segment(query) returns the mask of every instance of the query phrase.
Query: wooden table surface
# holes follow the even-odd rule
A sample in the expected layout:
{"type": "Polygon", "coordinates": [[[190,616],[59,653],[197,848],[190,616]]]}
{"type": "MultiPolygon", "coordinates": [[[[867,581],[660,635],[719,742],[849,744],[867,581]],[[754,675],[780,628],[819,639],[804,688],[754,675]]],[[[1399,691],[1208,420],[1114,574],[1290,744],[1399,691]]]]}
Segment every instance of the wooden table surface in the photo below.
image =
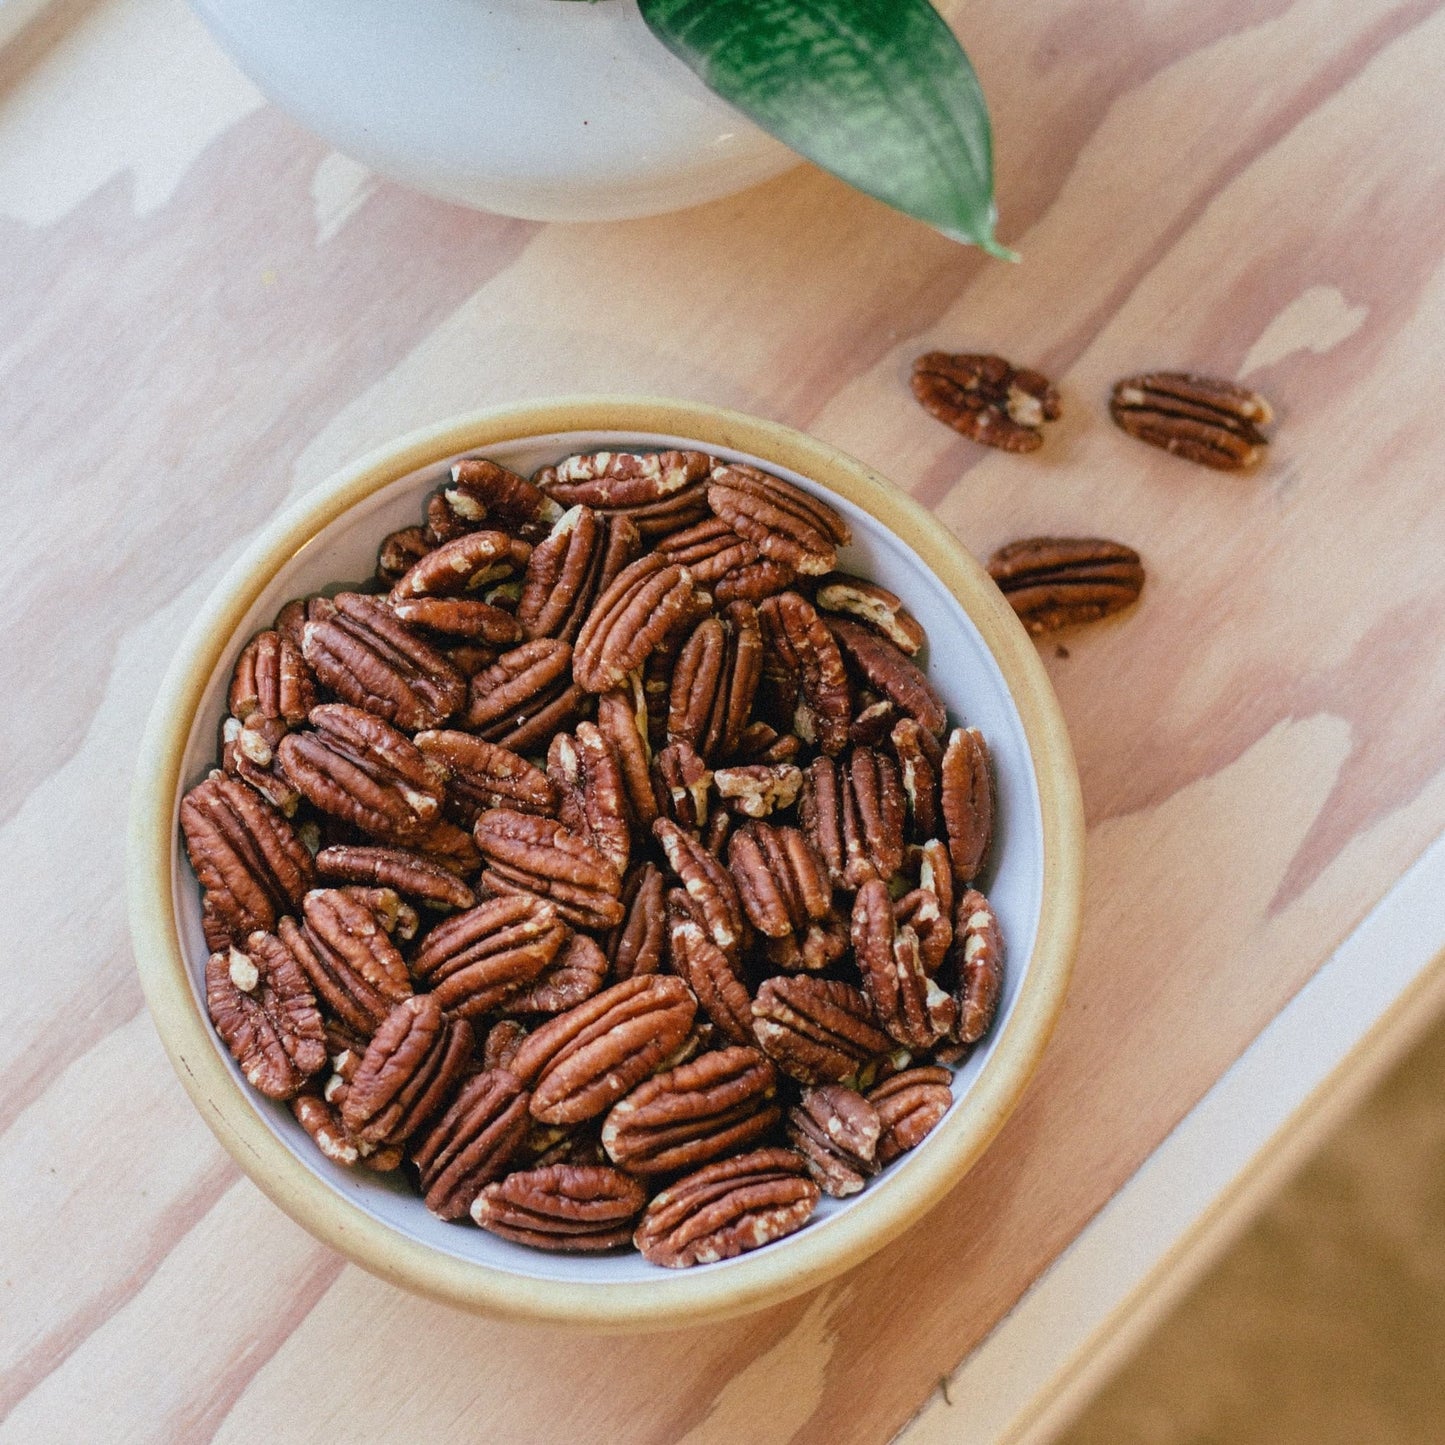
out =
{"type": "Polygon", "coordinates": [[[953,245],[808,168],[702,210],[624,225],[543,226],[460,211],[379,182],[261,102],[175,0],[69,0],[0,53],[0,449],[5,487],[3,853],[0,1135],[0,1440],[163,1439],[828,1442],[881,1440],[896,1432],[1445,825],[1444,427],[1438,413],[1445,316],[1445,122],[1439,105],[1445,14],[1421,0],[1149,0],[968,6],[963,33],[993,99],[1003,234],[1026,258],[1014,268],[953,245]],[[315,1243],[240,1176],[187,1101],[157,1044],[131,964],[121,890],[129,764],[162,672],[192,612],[243,541],[285,501],[396,432],[491,402],[588,389],[672,393],[777,417],[857,454],[911,490],[980,555],[1021,533],[1102,533],[1139,547],[1151,578],[1135,614],[1042,649],[1075,739],[1090,824],[1084,940],[1064,1020],[1027,1098],[981,1166],[914,1231],[832,1286],[750,1319],[666,1336],[597,1339],[470,1318],[383,1285],[315,1243]],[[1276,403],[1277,438],[1257,475],[1214,475],[1142,446],[1113,429],[1101,404],[1117,375],[1181,365],[1249,381],[1276,403]],[[1031,459],[984,452],[922,414],[905,384],[912,357],[929,348],[998,350],[1059,380],[1066,415],[1031,459]]]}

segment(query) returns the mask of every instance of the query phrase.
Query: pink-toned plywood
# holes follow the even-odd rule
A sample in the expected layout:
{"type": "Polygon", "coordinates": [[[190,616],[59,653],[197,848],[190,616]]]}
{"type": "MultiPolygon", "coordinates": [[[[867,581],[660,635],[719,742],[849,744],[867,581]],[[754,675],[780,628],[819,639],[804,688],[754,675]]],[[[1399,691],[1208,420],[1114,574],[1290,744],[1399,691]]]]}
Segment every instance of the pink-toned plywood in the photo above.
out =
{"type": "MultiPolygon", "coordinates": [[[[623,225],[547,228],[456,211],[355,174],[259,100],[206,130],[199,96],[171,93],[171,130],[199,137],[169,189],[154,182],[139,131],[128,160],[78,196],[62,160],[93,142],[68,123],[67,74],[88,75],[123,20],[200,50],[209,43],[171,0],[71,8],[72,27],[0,76],[0,478],[5,500],[0,956],[0,1438],[816,1442],[884,1440],[995,1322],[1445,824],[1444,434],[1435,400],[1445,359],[1445,126],[1437,101],[1445,22],[1434,4],[1047,0],[967,6],[959,21],[995,108],[1003,235],[1026,256],[1017,269],[982,260],[807,169],[704,210],[623,225]],[[1103,531],[1140,548],[1151,578],[1134,615],[1042,646],[1075,738],[1090,821],[1085,936],[1067,1012],[1029,1096],[983,1163],[922,1225],[836,1285],[756,1318],[664,1337],[591,1340],[475,1319],[402,1294],[339,1262],[240,1179],[173,1079],[141,1005],[124,930],[120,857],[129,763],[164,663],[224,558],[288,496],[398,431],[497,400],[600,389],[671,393],[751,410],[817,432],[904,483],[980,554],[1023,532],[1103,531]],[[1184,366],[1249,379],[1277,404],[1277,442],[1257,475],[1222,477],[1148,450],[1112,429],[1102,405],[1114,377],[1150,366],[1184,366]],[[922,414],[905,386],[913,355],[935,347],[999,350],[1058,379],[1067,413],[1034,458],[986,454],[922,414]],[[53,183],[15,158],[53,149],[53,183]]],[[[145,78],[129,70],[112,78],[119,112],[145,78]]]]}

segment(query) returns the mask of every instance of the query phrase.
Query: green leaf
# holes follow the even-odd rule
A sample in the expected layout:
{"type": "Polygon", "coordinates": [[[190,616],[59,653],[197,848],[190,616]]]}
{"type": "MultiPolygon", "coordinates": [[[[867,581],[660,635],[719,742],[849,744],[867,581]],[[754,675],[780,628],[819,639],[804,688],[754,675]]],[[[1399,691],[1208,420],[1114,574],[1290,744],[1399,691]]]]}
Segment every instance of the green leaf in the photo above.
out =
{"type": "Polygon", "coordinates": [[[952,238],[976,244],[995,256],[1018,259],[995,240],[991,127],[978,80],[963,49],[928,0],[638,0],[650,29],[713,90],[787,145],[859,189],[931,225],[952,238]]]}

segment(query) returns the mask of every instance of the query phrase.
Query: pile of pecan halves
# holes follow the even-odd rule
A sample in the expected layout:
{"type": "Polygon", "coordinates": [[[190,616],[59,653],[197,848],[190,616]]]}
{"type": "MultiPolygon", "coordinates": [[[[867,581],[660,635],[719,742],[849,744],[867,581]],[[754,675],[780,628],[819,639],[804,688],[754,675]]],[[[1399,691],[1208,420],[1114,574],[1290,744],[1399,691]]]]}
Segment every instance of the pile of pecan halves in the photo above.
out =
{"type": "Polygon", "coordinates": [[[833,509],[779,477],[692,451],[574,456],[528,480],[482,458],[463,459],[427,505],[425,523],[387,536],[368,588],[294,600],[243,649],[231,680],[220,767],[183,798],[180,826],[203,893],[208,1012],[251,1085],[289,1106],[324,1155],[342,1166],[410,1171],[431,1211],[546,1250],[594,1251],[634,1244],[650,1262],[675,1267],[725,1259],[798,1230],[821,1195],[849,1196],[935,1127],[951,1103],[950,1070],[989,1030],[1002,983],[1002,940],[982,882],[995,812],[988,750],[976,729],[953,728],[918,663],[924,631],[892,592],[835,570],[850,529],[833,509]]]}

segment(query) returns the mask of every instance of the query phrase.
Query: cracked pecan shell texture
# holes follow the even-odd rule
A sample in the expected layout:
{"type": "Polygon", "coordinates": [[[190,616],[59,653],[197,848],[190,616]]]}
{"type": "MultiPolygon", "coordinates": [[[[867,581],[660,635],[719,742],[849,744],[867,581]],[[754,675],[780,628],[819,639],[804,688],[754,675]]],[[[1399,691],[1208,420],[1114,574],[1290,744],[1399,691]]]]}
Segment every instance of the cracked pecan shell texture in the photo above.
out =
{"type": "Polygon", "coordinates": [[[343,593],[334,598],[334,612],[324,620],[307,622],[303,631],[303,656],[319,680],[342,700],[409,731],[438,726],[464,706],[467,688],[465,677],[443,654],[426,642],[379,599],[356,593],[343,593]]]}
{"type": "Polygon", "coordinates": [[[498,808],[480,815],[473,834],[486,865],[481,881],[496,892],[530,892],[550,900],[563,918],[579,927],[606,929],[620,923],[625,913],[621,904],[622,874],[613,862],[585,839],[555,820],[498,808]]]}
{"type": "Polygon", "coordinates": [[[716,1262],[756,1249],[796,1231],[808,1221],[819,1200],[819,1188],[807,1177],[803,1160],[789,1149],[765,1148],[707,1165],[670,1185],[651,1201],[634,1235],[634,1244],[648,1261],[671,1269],[716,1262]]]}
{"type": "Polygon", "coordinates": [[[689,1034],[696,1011],[696,999],[680,978],[648,974],[612,986],[575,1008],[548,1021],[528,1036],[513,1058],[511,1070],[533,1089],[530,1112],[543,1123],[569,1125],[600,1115],[637,1084],[655,1072],[689,1034]]]}
{"type": "Polygon", "coordinates": [[[994,820],[993,784],[988,749],[981,733],[975,728],[958,728],[951,734],[940,765],[939,793],[953,875],[959,883],[966,883],[979,876],[986,864],[992,840],[994,820]]]}
{"type": "Polygon", "coordinates": [[[365,1145],[403,1144],[440,1112],[469,1062],[473,1045],[472,1027],[464,1020],[447,1018],[435,996],[424,994],[405,999],[394,1008],[372,1038],[350,1084],[342,1110],[342,1119],[349,1132],[365,1145]]]}
{"type": "Polygon", "coordinates": [[[1015,367],[999,356],[983,354],[953,354],[934,351],[919,357],[914,363],[911,385],[916,399],[934,417],[978,443],[1017,453],[1034,452],[1043,442],[1043,424],[1057,419],[1061,413],[1059,394],[1040,372],[1015,367]]]}
{"type": "Polygon", "coordinates": [[[390,889],[415,902],[436,910],[469,909],[476,901],[471,889],[453,872],[421,853],[393,847],[345,845],[333,845],[317,852],[315,863],[318,878],[326,883],[371,885],[390,889]]]}
{"type": "Polygon", "coordinates": [[[893,1040],[878,1025],[865,994],[845,981],[802,975],[782,975],[764,981],[752,1003],[753,1030],[762,1048],[784,1073],[805,1084],[816,1085],[841,1081],[857,1071],[860,1065],[894,1048],[893,1040]]]}
{"type": "Polygon", "coordinates": [[[464,1219],[482,1188],[505,1173],[526,1139],[529,1129],[528,1096],[516,1078],[503,1068],[477,1074],[464,1084],[452,1103],[410,1152],[427,1208],[443,1220],[464,1219]]]}
{"type": "Polygon", "coordinates": [[[923,964],[917,935],[910,926],[898,924],[886,884],[874,878],[860,888],[854,902],[851,925],[854,953],[874,1014],[894,1040],[913,1051],[928,1050],[953,1029],[957,1016],[956,1002],[930,978],[923,964]]]}
{"type": "Polygon", "coordinates": [[[301,724],[316,701],[314,683],[301,651],[290,638],[274,630],[257,633],[244,648],[234,670],[228,693],[229,712],[244,723],[255,714],[268,719],[280,719],[290,727],[301,724]]]}
{"type": "Polygon", "coordinates": [[[210,955],[205,972],[207,1008],[213,1023],[249,1083],[268,1098],[288,1099],[298,1094],[309,1078],[327,1064],[325,1035],[315,999],[298,964],[280,938],[259,931],[251,935],[245,952],[233,946],[210,955]]]}
{"type": "Polygon", "coordinates": [[[487,584],[521,571],[529,560],[531,549],[528,544],[499,531],[481,530],[455,537],[422,556],[393,586],[389,599],[393,603],[420,596],[453,596],[476,590],[487,584]]]}
{"type": "Polygon", "coordinates": [[[413,994],[412,983],[404,961],[377,912],[344,888],[316,889],[306,895],[303,906],[304,928],[289,917],[280,921],[279,932],[307,976],[316,995],[324,1007],[364,1039],[373,1035],[397,1004],[413,994]]]}
{"type": "Polygon", "coordinates": [[[619,1170],[600,1164],[557,1163],[513,1173],[483,1189],[470,1210],[474,1221],[483,1228],[513,1242],[555,1252],[602,1252],[629,1244],[635,1223],[646,1202],[646,1191],[638,1181],[619,1170]]]}
{"type": "Polygon", "coordinates": [[[839,617],[830,620],[828,626],[847,659],[874,692],[892,701],[901,712],[915,719],[932,734],[941,735],[947,726],[947,715],[942,703],[915,662],[886,638],[860,623],[839,617]]]}
{"type": "Polygon", "coordinates": [[[877,1159],[880,1166],[886,1166],[903,1153],[915,1147],[943,1118],[952,1102],[951,1071],[941,1066],[924,1066],[905,1070],[894,1075],[868,1092],[867,1099],[877,1112],[881,1126],[877,1149],[877,1159]]]}
{"type": "Polygon", "coordinates": [[[841,1198],[860,1192],[877,1170],[876,1153],[882,1126],[877,1110],[859,1092],[841,1085],[828,1085],[805,1091],[799,1104],[789,1111],[786,1130],[789,1144],[804,1160],[808,1171],[824,1193],[841,1198]]]}
{"type": "Polygon", "coordinates": [[[791,567],[805,576],[821,576],[833,570],[837,562],[837,548],[851,542],[851,532],[846,522],[834,509],[788,481],[742,463],[717,466],[712,472],[707,490],[708,503],[714,513],[767,558],[791,567]]]}
{"type": "Polygon", "coordinates": [[[1115,384],[1110,401],[1110,413],[1118,426],[1132,436],[1191,461],[1219,470],[1244,470],[1256,464],[1268,445],[1260,429],[1273,421],[1272,407],[1260,394],[1225,380],[1186,373],[1156,372],[1125,378],[1115,384]]]}
{"type": "Polygon", "coordinates": [[[180,806],[180,823],[190,863],[205,892],[208,942],[216,949],[226,940],[243,943],[253,931],[273,931],[280,917],[295,910],[314,879],[313,859],[286,818],[248,786],[217,771],[185,795],[180,806]]]}
{"type": "Polygon", "coordinates": [[[475,1018],[496,1010],[531,986],[557,958],[569,933],[551,904],[529,893],[494,897],[437,925],[428,934],[411,964],[412,977],[429,989],[443,1009],[459,1017],[475,1018]]]}
{"type": "Polygon", "coordinates": [[[572,661],[575,683],[590,693],[606,693],[616,688],[675,632],[686,626],[711,599],[699,591],[690,572],[656,553],[648,553],[624,568],[598,598],[578,634],[572,661]]]}
{"type": "Polygon", "coordinates": [[[987,569],[1029,632],[1037,635],[1093,621],[1126,609],[1137,601],[1146,578],[1138,553],[1127,546],[1104,538],[1024,538],[1000,548],[990,557],[987,569]]]}
{"type": "Polygon", "coordinates": [[[777,1077],[773,1066],[756,1048],[736,1047],[704,1053],[691,1061],[646,1080],[613,1107],[604,1121],[601,1138],[609,1157],[632,1174],[646,1176],[691,1169],[756,1143],[779,1123],[780,1111],[776,1103],[777,1077]]]}
{"type": "Polygon", "coordinates": [[[385,843],[419,844],[439,818],[446,780],[405,735],[380,718],[345,704],[324,704],[312,710],[313,731],[288,733],[278,746],[278,762],[283,775],[314,807],[385,843]]]}
{"type": "Polygon", "coordinates": [[[959,1012],[958,1038],[962,1044],[973,1044],[983,1038],[992,1023],[1002,990],[1003,976],[1003,941],[997,918],[986,896],[971,888],[959,898],[954,919],[954,954],[959,1012]]]}

